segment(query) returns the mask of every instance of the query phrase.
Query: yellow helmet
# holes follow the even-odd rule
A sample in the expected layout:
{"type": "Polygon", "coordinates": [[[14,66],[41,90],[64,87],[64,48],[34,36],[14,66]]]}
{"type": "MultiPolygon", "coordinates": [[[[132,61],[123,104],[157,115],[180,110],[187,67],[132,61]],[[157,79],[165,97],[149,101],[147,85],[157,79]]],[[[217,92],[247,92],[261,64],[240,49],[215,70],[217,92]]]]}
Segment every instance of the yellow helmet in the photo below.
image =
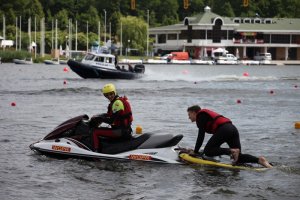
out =
{"type": "Polygon", "coordinates": [[[103,85],[105,86],[102,88],[102,93],[105,94],[112,92],[114,92],[116,96],[116,93],[117,95],[116,89],[114,85],[110,83],[110,84],[103,85]]]}

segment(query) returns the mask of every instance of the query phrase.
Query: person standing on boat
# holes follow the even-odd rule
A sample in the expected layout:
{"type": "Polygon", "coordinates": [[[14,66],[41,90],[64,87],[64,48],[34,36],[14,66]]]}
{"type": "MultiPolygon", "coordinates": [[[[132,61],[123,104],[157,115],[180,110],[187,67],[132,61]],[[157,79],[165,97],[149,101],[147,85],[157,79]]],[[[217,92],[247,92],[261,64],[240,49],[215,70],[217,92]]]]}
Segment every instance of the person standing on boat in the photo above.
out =
{"type": "Polygon", "coordinates": [[[231,156],[235,164],[240,163],[258,163],[268,168],[272,168],[272,165],[262,156],[258,158],[254,156],[247,154],[241,154],[241,146],[240,142],[239,133],[236,127],[232,124],[231,120],[213,111],[206,109],[201,109],[199,105],[195,105],[187,108],[187,113],[188,111],[188,116],[191,122],[196,122],[198,129],[198,135],[195,146],[194,150],[190,150],[190,155],[194,155],[198,153],[201,146],[204,140],[205,133],[212,134],[212,137],[208,141],[204,149],[204,154],[210,157],[223,155],[227,155],[231,156]],[[222,148],[221,145],[225,143],[228,143],[229,148],[222,148]]]}
{"type": "Polygon", "coordinates": [[[112,139],[121,140],[126,140],[131,138],[132,130],[131,126],[133,119],[132,110],[131,112],[131,107],[126,96],[122,97],[118,96],[116,89],[114,85],[110,83],[105,85],[102,89],[103,94],[110,102],[108,108],[107,113],[100,115],[92,117],[91,122],[94,128],[92,133],[93,139],[94,151],[101,152],[101,147],[99,143],[99,137],[103,137],[112,139]],[[112,128],[102,127],[97,127],[103,122],[109,124],[112,128]]]}

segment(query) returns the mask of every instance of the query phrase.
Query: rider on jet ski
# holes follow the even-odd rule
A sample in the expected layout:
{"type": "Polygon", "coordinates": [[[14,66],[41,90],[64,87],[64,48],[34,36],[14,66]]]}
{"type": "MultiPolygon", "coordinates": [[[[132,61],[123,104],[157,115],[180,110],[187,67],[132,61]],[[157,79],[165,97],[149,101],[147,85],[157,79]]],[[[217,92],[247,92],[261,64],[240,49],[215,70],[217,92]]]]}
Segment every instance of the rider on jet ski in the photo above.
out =
{"type": "Polygon", "coordinates": [[[132,130],[131,126],[133,119],[131,108],[126,96],[122,97],[118,96],[116,89],[114,85],[110,83],[105,85],[102,89],[102,93],[110,102],[107,113],[92,117],[91,124],[94,129],[92,133],[93,144],[95,152],[101,152],[101,147],[99,144],[99,138],[100,136],[111,139],[116,140],[127,140],[131,138],[132,130]],[[109,124],[112,128],[104,127],[97,127],[103,122],[109,124]]]}

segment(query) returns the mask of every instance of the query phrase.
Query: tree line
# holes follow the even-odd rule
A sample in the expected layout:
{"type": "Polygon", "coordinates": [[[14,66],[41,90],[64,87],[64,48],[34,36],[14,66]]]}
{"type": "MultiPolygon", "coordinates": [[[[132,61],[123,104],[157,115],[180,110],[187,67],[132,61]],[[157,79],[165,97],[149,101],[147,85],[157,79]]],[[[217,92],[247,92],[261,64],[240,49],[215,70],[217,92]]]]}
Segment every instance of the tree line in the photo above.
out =
{"type": "MultiPolygon", "coordinates": [[[[116,41],[120,41],[120,25],[122,21],[123,27],[122,32],[123,41],[131,41],[129,46],[145,52],[146,44],[146,32],[148,18],[150,27],[155,27],[169,25],[180,22],[187,16],[192,16],[203,12],[205,6],[210,6],[213,12],[222,16],[233,17],[252,17],[259,16],[264,18],[271,17],[300,18],[300,0],[248,0],[248,7],[243,7],[244,0],[188,0],[188,7],[185,7],[183,0],[135,0],[135,10],[131,6],[131,0],[18,0],[14,1],[0,0],[0,16],[5,16],[6,32],[6,38],[14,40],[16,36],[16,19],[22,18],[21,28],[26,33],[28,25],[28,18],[40,20],[44,18],[47,31],[51,30],[54,19],[59,19],[58,27],[61,33],[59,40],[61,44],[64,40],[64,34],[67,34],[69,19],[72,19],[72,23],[78,22],[78,32],[82,34],[78,39],[83,41],[78,44],[84,46],[85,33],[87,29],[87,21],[89,26],[88,30],[91,32],[90,41],[97,39],[98,27],[99,21],[101,25],[100,28],[102,38],[105,32],[104,25],[106,21],[106,33],[111,32],[112,38],[116,41]]],[[[50,48],[49,41],[46,44],[46,49],[50,48]]],[[[0,24],[3,24],[3,17],[0,17],[0,24]]],[[[125,42],[123,46],[129,45],[125,42]]]]}

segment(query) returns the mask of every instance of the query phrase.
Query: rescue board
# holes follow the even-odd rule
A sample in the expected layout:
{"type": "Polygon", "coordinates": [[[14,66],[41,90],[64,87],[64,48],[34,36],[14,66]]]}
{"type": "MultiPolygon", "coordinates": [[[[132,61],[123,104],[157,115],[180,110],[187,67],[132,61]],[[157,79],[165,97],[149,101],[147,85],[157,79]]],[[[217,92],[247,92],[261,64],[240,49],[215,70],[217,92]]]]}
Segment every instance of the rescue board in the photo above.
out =
{"type": "Polygon", "coordinates": [[[262,171],[264,171],[268,169],[268,168],[261,167],[245,166],[237,165],[233,165],[228,163],[224,163],[216,161],[206,160],[199,157],[195,157],[188,155],[190,154],[184,153],[179,154],[179,156],[182,160],[192,164],[205,165],[217,167],[233,169],[244,170],[262,171]]]}

